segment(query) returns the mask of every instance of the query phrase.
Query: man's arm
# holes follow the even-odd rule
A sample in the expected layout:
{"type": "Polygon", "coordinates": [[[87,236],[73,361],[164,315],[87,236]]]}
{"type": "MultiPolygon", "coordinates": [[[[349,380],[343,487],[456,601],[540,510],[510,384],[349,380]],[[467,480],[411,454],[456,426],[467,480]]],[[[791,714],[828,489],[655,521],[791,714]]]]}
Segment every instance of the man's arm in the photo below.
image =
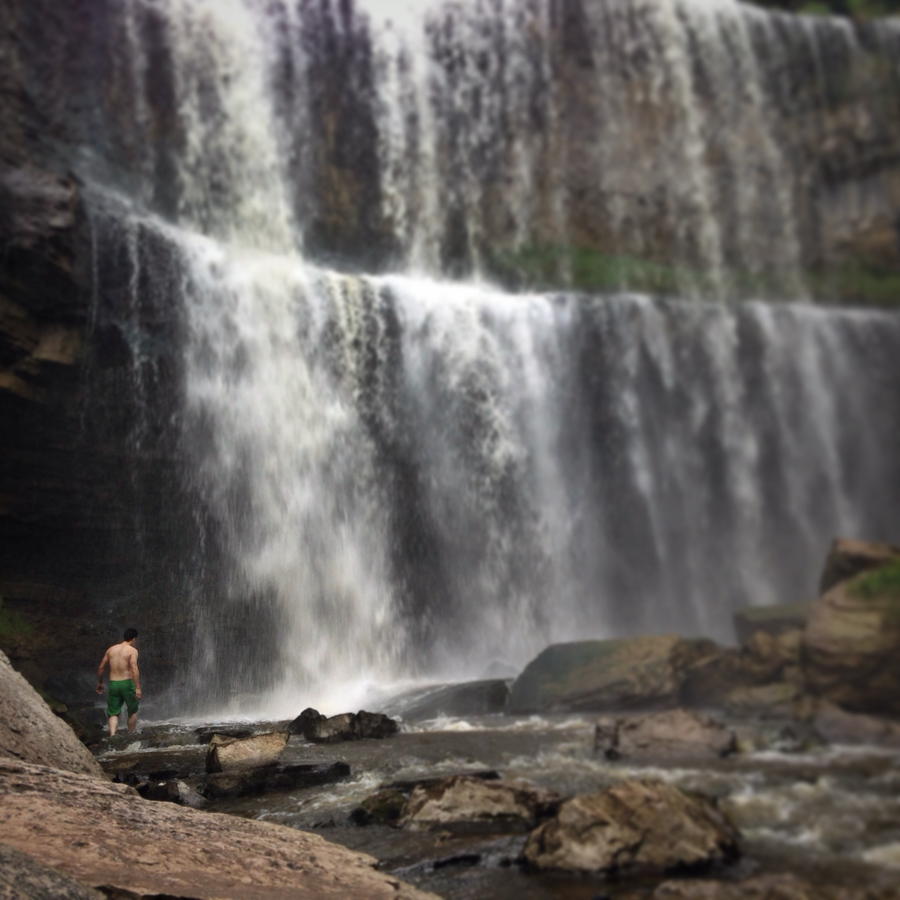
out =
{"type": "Polygon", "coordinates": [[[131,658],[131,663],[132,677],[135,683],[137,699],[142,699],[142,692],[140,684],[140,675],[138,665],[138,652],[135,648],[134,654],[131,658]]]}
{"type": "Polygon", "coordinates": [[[104,672],[109,662],[109,651],[107,650],[103,657],[103,658],[98,669],[98,677],[97,694],[103,694],[103,678],[104,672]]]}

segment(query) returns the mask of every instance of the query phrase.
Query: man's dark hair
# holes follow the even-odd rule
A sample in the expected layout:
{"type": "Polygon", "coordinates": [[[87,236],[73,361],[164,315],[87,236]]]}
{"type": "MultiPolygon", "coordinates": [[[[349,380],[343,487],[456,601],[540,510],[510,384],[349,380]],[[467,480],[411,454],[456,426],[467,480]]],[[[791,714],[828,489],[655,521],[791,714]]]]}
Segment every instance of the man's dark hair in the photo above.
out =
{"type": "Polygon", "coordinates": [[[138,636],[137,630],[133,628],[127,628],[124,633],[124,641],[128,642],[134,639],[138,636]]]}

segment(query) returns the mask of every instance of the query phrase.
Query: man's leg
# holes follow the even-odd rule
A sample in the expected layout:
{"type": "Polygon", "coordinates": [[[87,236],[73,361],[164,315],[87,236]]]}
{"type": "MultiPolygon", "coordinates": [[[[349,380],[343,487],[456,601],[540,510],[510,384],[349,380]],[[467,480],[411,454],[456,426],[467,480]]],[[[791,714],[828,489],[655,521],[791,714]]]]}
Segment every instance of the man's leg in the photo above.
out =
{"type": "Polygon", "coordinates": [[[127,723],[128,731],[133,734],[136,730],[137,720],[138,713],[136,712],[128,716],[127,723]]]}
{"type": "Polygon", "coordinates": [[[119,719],[118,715],[114,716],[108,716],[109,732],[110,736],[114,736],[117,730],[119,719]]]}

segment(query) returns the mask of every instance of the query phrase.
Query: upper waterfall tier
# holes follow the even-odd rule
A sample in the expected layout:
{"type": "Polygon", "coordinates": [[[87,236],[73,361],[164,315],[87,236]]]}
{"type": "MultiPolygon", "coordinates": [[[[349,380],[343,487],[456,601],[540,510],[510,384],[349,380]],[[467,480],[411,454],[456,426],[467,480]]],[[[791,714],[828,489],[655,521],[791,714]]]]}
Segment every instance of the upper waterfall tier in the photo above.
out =
{"type": "MultiPolygon", "coordinates": [[[[309,256],[354,269],[488,276],[513,286],[639,287],[656,292],[775,297],[834,294],[851,299],[879,299],[859,268],[887,273],[900,267],[897,226],[900,209],[900,26],[888,21],[858,26],[846,20],[769,13],[729,0],[543,0],[258,2],[254,0],[94,0],[68,12],[43,0],[21,5],[10,25],[21,108],[37,110],[77,174],[118,188],[137,203],[210,237],[270,251],[300,249],[309,256]]],[[[14,116],[3,142],[5,158],[28,143],[14,116]]]]}

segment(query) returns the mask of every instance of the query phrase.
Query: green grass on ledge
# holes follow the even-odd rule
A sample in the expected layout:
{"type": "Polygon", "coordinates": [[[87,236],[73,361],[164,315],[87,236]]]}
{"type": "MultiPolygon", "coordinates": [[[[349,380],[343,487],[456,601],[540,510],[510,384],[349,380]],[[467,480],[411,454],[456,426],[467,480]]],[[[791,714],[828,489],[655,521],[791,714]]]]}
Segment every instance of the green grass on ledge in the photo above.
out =
{"type": "Polygon", "coordinates": [[[873,599],[886,597],[900,600],[900,559],[894,562],[862,574],[853,579],[849,586],[849,590],[852,595],[865,599],[873,599]]]}
{"type": "MultiPolygon", "coordinates": [[[[754,273],[733,269],[721,272],[717,280],[697,268],[661,263],[628,255],[605,254],[591,248],[558,245],[525,247],[496,253],[486,260],[487,274],[509,290],[569,290],[597,293],[632,291],[659,296],[697,296],[712,299],[746,299],[785,300],[800,299],[794,291],[796,282],[776,274],[754,273]]],[[[827,269],[800,273],[800,282],[805,295],[818,303],[885,308],[900,308],[900,271],[857,263],[841,263],[827,269]]]]}

